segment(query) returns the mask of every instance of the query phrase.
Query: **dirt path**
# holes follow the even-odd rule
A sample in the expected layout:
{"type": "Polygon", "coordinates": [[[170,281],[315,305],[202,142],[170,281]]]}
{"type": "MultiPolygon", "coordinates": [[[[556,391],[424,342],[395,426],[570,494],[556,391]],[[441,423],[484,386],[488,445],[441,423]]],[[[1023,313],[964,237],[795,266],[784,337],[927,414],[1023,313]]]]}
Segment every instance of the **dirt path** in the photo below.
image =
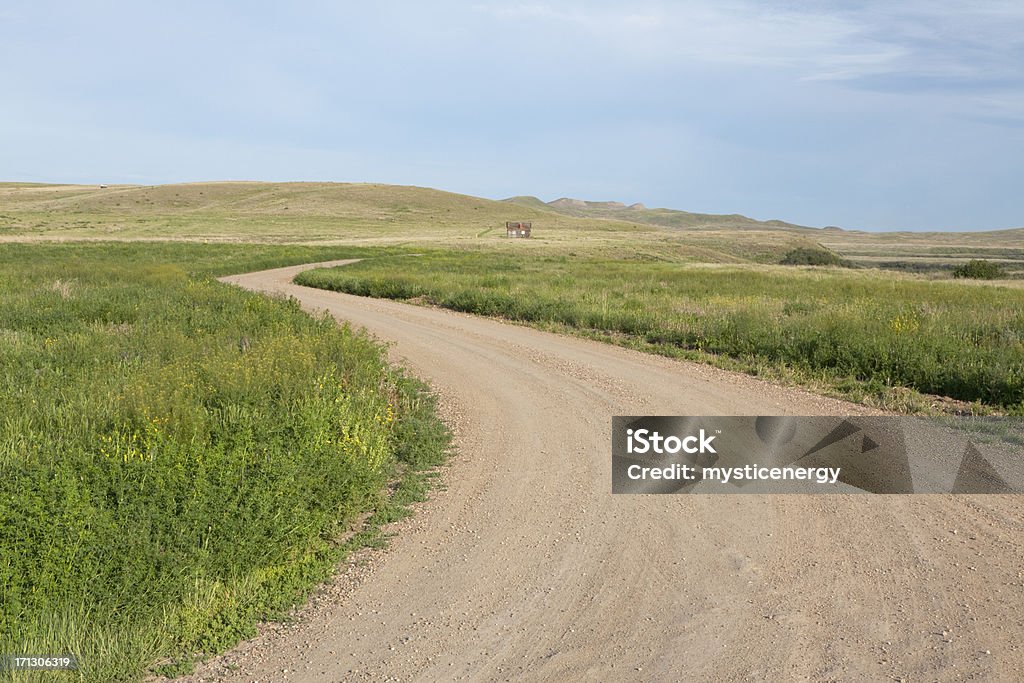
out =
{"type": "Polygon", "coordinates": [[[393,342],[392,355],[435,386],[457,431],[459,454],[444,476],[446,486],[404,524],[388,550],[364,553],[366,564],[343,571],[294,625],[277,627],[203,667],[193,680],[267,681],[410,680],[714,680],[1014,680],[1024,668],[1019,636],[1024,630],[1024,510],[1013,496],[611,496],[610,491],[610,415],[626,414],[853,414],[864,409],[714,369],[460,314],[303,288],[289,282],[305,265],[226,278],[251,290],[285,293],[393,342]]]}

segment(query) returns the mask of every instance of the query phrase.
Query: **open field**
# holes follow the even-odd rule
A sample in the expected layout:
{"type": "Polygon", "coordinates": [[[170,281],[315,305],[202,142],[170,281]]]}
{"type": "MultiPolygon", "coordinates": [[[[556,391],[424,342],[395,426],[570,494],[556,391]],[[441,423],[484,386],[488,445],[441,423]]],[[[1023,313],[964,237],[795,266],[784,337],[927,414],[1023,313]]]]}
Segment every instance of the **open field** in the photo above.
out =
{"type": "Polygon", "coordinates": [[[83,186],[0,184],[0,239],[186,239],[247,242],[438,246],[507,249],[616,257],[637,254],[668,261],[722,263],[775,263],[791,248],[821,244],[854,261],[863,256],[914,258],[928,254],[951,258],[1004,258],[1013,261],[1011,271],[1024,270],[1024,230],[972,233],[872,233],[799,227],[778,221],[760,222],[734,215],[717,216],[656,209],[616,210],[552,206],[530,197],[496,201],[424,188],[367,184],[219,182],[156,186],[83,186]],[[509,247],[503,230],[505,220],[527,220],[535,222],[535,239],[509,247]]]}
{"type": "Polygon", "coordinates": [[[769,377],[790,375],[884,407],[906,409],[907,396],[891,390],[901,387],[1014,413],[1024,412],[1024,297],[1019,290],[993,286],[974,287],[955,282],[933,282],[894,273],[882,278],[868,271],[833,268],[799,268],[732,265],[706,265],[534,255],[527,260],[518,255],[463,251],[429,253],[396,266],[390,261],[367,261],[338,269],[303,272],[298,283],[361,295],[420,301],[462,311],[543,325],[552,325],[675,356],[715,361],[769,377]]]}
{"type": "Polygon", "coordinates": [[[210,279],[212,274],[362,253],[355,249],[178,244],[0,245],[0,536],[0,653],[76,653],[82,660],[82,674],[18,673],[13,680],[133,681],[156,661],[169,671],[189,664],[193,653],[217,651],[253,633],[256,620],[285,610],[327,576],[347,550],[375,541],[375,526],[395,516],[422,488],[420,470],[441,461],[446,436],[421,385],[386,365],[382,348],[358,332],[304,314],[294,303],[252,295],[210,279]],[[358,536],[347,538],[368,513],[376,513],[358,536]],[[381,492],[392,482],[398,492],[388,500],[381,492]]]}

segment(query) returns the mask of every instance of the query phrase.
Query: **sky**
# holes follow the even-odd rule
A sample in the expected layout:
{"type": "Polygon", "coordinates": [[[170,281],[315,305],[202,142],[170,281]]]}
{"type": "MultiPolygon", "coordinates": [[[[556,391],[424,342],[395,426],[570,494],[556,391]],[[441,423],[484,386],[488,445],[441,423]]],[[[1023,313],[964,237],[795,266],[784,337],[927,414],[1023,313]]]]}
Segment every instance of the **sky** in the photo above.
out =
{"type": "Polygon", "coordinates": [[[783,220],[809,225],[867,229],[976,230],[1024,226],[1024,1],[903,0],[754,2],[749,0],[594,2],[439,1],[313,2],[62,2],[0,2],[0,181],[151,184],[227,179],[374,182],[424,186],[491,198],[533,194],[547,201],[564,196],[783,220]]]}

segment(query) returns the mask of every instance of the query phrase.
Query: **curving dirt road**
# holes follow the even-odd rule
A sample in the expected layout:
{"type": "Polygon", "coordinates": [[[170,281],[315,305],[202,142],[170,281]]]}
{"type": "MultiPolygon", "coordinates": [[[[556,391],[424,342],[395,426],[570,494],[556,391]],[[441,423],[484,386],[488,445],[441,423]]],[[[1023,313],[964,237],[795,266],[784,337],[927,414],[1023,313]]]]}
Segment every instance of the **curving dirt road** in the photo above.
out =
{"type": "Polygon", "coordinates": [[[1014,496],[611,496],[610,491],[610,416],[618,414],[859,414],[865,409],[719,370],[450,312],[305,288],[290,283],[300,266],[224,278],[248,289],[292,295],[309,309],[325,310],[390,342],[393,357],[433,384],[457,433],[458,455],[442,477],[446,485],[403,524],[387,551],[369,551],[336,578],[292,625],[267,628],[258,638],[203,666],[192,680],[266,681],[413,680],[654,680],[720,681],[787,680],[1019,680],[1024,664],[1020,635],[1024,629],[1024,512],[1014,496]]]}

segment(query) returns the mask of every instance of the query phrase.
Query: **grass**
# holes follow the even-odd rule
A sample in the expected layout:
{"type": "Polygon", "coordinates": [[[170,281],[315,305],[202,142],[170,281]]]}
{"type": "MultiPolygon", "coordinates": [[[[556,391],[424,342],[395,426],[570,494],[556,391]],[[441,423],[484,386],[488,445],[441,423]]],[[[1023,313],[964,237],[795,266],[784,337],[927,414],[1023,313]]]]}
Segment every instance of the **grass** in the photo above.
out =
{"type": "Polygon", "coordinates": [[[366,261],[342,268],[307,271],[296,278],[301,284],[369,296],[421,301],[457,310],[559,328],[665,354],[706,360],[757,374],[788,377],[848,397],[891,405],[891,397],[906,390],[976,404],[970,410],[1024,413],[1024,298],[1019,290],[990,286],[973,286],[867,271],[826,268],[701,265],[634,259],[502,254],[482,251],[434,252],[407,262],[399,272],[382,262],[366,261]]]}
{"type": "Polygon", "coordinates": [[[469,196],[421,188],[366,184],[298,183],[199,183],[150,187],[115,187],[103,189],[82,186],[0,187],[0,234],[56,238],[199,238],[222,241],[371,241],[376,244],[413,239],[444,239],[457,242],[475,240],[481,231],[504,225],[509,215],[548,216],[548,228],[556,234],[608,232],[605,221],[591,221],[469,196]]]}
{"type": "MultiPolygon", "coordinates": [[[[162,239],[262,243],[341,243],[353,245],[410,245],[418,247],[490,248],[500,251],[578,253],[614,258],[639,252],[676,262],[747,263],[775,264],[792,249],[830,249],[843,258],[870,265],[873,258],[916,257],[933,252],[956,255],[955,259],[1007,257],[1024,253],[1024,230],[966,233],[880,233],[802,228],[779,222],[759,222],[736,215],[694,214],[664,209],[611,208],[604,204],[552,206],[531,197],[497,201],[425,188],[375,184],[216,182],[153,186],[87,186],[0,184],[0,240],[162,239]],[[534,238],[509,247],[502,228],[507,220],[533,221],[534,238]]],[[[1010,270],[1024,268],[1020,260],[1010,270]]]]}
{"type": "Polygon", "coordinates": [[[0,653],[78,654],[83,668],[75,673],[7,673],[8,680],[138,680],[148,671],[174,673],[187,669],[197,653],[217,652],[252,634],[257,620],[285,612],[328,574],[349,548],[379,539],[379,524],[402,514],[402,505],[422,495],[427,470],[443,459],[449,439],[423,386],[386,364],[382,346],[329,319],[309,317],[293,302],[254,295],[213,280],[214,275],[292,263],[365,255],[365,249],[137,243],[131,244],[0,245],[0,519],[0,653]],[[371,524],[350,540],[345,539],[369,512],[371,524]]]}

